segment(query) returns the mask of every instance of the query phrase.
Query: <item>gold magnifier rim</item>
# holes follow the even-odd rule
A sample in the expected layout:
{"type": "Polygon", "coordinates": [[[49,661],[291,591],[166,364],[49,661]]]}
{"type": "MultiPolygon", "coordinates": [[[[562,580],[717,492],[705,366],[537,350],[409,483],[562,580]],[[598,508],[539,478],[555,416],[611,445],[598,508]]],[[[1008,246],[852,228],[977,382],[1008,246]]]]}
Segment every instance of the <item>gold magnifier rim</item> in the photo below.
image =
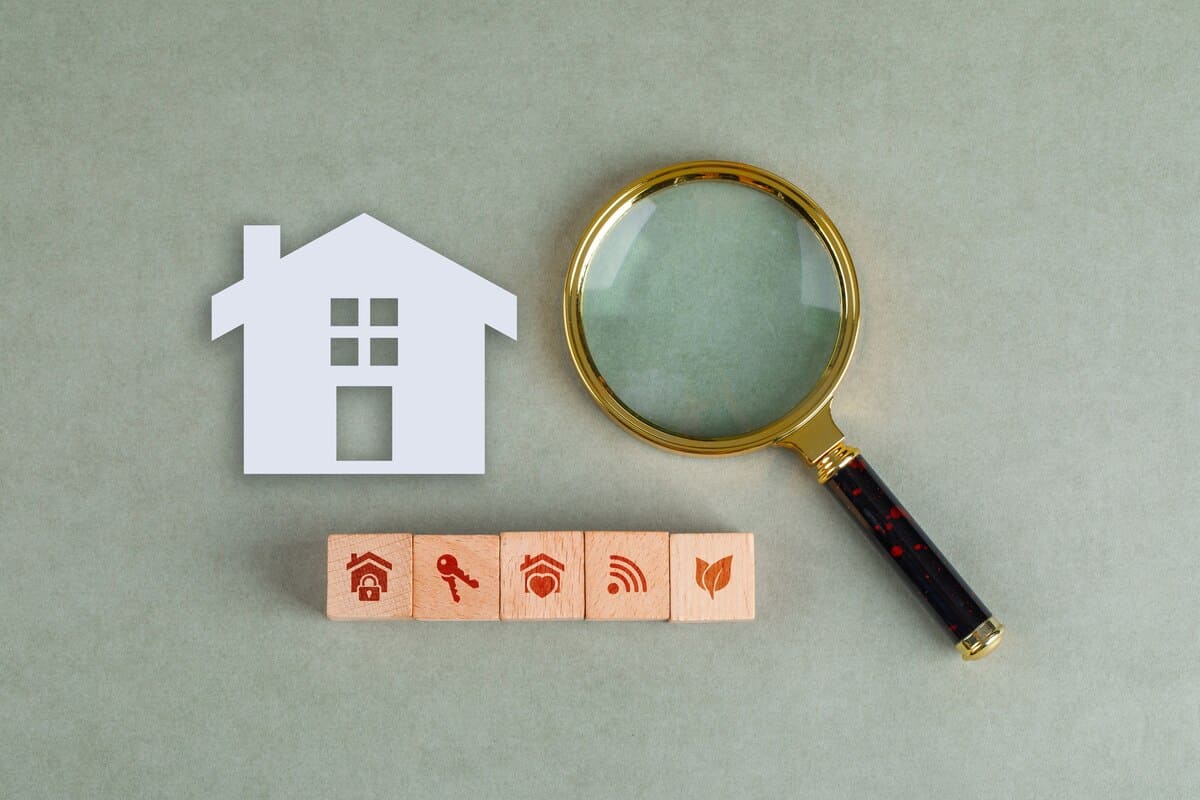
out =
{"type": "Polygon", "coordinates": [[[859,324],[859,301],[857,279],[850,254],[837,228],[820,206],[799,188],[771,172],[739,162],[705,160],[678,163],[647,174],[626,186],[601,208],[584,231],[570,263],[563,295],[563,315],[569,351],[575,366],[590,394],[607,414],[632,433],[656,445],[672,451],[700,455],[726,455],[746,452],[777,443],[793,434],[827,408],[848,367],[856,342],[859,324]],[[582,291],[590,263],[600,241],[633,204],[657,192],[682,183],[706,180],[732,181],[768,193],[808,221],[815,228],[832,258],[840,287],[841,321],[833,351],[813,389],[779,419],[754,430],[733,436],[706,438],[689,437],[659,428],[630,409],[611,390],[595,366],[587,347],[582,320],[582,291]]]}

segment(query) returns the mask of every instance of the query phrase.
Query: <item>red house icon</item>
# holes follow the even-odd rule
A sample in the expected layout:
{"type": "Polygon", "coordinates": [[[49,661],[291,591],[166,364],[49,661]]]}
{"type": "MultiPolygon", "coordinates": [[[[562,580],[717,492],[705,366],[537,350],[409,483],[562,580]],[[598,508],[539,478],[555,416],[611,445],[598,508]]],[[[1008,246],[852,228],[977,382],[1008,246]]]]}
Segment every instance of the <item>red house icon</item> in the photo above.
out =
{"type": "Polygon", "coordinates": [[[544,598],[552,592],[556,593],[560,592],[560,577],[565,564],[542,552],[535,556],[527,554],[520,565],[520,569],[524,576],[524,592],[532,593],[540,598],[544,598]]]}
{"type": "Polygon", "coordinates": [[[357,593],[359,601],[379,601],[382,593],[387,591],[387,582],[388,572],[392,567],[392,563],[368,551],[360,556],[352,552],[346,569],[351,571],[351,579],[350,592],[357,593]]]}

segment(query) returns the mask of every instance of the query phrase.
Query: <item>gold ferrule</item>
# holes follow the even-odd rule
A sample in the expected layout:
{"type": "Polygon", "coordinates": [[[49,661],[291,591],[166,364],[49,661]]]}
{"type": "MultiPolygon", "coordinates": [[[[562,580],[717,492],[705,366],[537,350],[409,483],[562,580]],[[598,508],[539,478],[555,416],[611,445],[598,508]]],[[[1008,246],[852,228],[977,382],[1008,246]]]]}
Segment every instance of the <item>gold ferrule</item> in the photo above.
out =
{"type": "Polygon", "coordinates": [[[976,660],[985,656],[994,650],[1002,640],[1004,633],[1004,626],[992,616],[958,643],[957,648],[961,652],[963,660],[976,660]]]}
{"type": "Polygon", "coordinates": [[[812,465],[816,470],[818,483],[824,484],[842,468],[852,460],[861,454],[859,449],[842,441],[819,457],[812,465]]]}

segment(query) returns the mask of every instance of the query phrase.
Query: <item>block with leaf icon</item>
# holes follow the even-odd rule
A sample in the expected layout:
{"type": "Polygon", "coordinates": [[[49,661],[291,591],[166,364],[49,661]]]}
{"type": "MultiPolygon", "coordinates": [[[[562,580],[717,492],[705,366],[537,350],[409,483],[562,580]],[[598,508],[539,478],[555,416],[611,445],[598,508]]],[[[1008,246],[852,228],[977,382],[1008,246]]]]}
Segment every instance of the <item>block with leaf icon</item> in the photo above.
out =
{"type": "Polygon", "coordinates": [[[670,620],[680,622],[699,622],[755,619],[755,574],[753,533],[690,533],[670,535],[671,600],[670,620]]]}

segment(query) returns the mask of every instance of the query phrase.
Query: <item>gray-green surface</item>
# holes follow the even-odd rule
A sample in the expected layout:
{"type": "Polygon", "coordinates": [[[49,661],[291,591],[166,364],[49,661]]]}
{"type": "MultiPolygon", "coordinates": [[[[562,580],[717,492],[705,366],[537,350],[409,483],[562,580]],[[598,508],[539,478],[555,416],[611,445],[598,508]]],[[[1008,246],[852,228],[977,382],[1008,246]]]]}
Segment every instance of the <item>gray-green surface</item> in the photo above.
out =
{"type": "Polygon", "coordinates": [[[1200,645],[1196,622],[1200,240],[1196,5],[1061,3],[999,6],[661,3],[417,4],[3,3],[0,20],[0,797],[789,797],[1171,798],[1193,796],[1200,781],[1200,645]],[[835,408],[839,420],[1011,631],[992,658],[966,666],[833,501],[782,451],[711,461],[663,453],[628,436],[596,409],[572,371],[559,326],[559,289],[575,239],[599,204],[629,179],[675,160],[709,157],[748,160],[796,181],[836,219],[858,264],[864,302],[860,348],[835,408]],[[489,335],[486,477],[302,478],[241,476],[240,335],[210,343],[208,296],[240,277],[241,224],[282,224],[286,251],[365,210],[520,295],[520,342],[489,335]],[[323,619],[323,538],[329,530],[483,531],[577,527],[756,531],[759,620],[750,624],[334,624],[323,619]]]}

